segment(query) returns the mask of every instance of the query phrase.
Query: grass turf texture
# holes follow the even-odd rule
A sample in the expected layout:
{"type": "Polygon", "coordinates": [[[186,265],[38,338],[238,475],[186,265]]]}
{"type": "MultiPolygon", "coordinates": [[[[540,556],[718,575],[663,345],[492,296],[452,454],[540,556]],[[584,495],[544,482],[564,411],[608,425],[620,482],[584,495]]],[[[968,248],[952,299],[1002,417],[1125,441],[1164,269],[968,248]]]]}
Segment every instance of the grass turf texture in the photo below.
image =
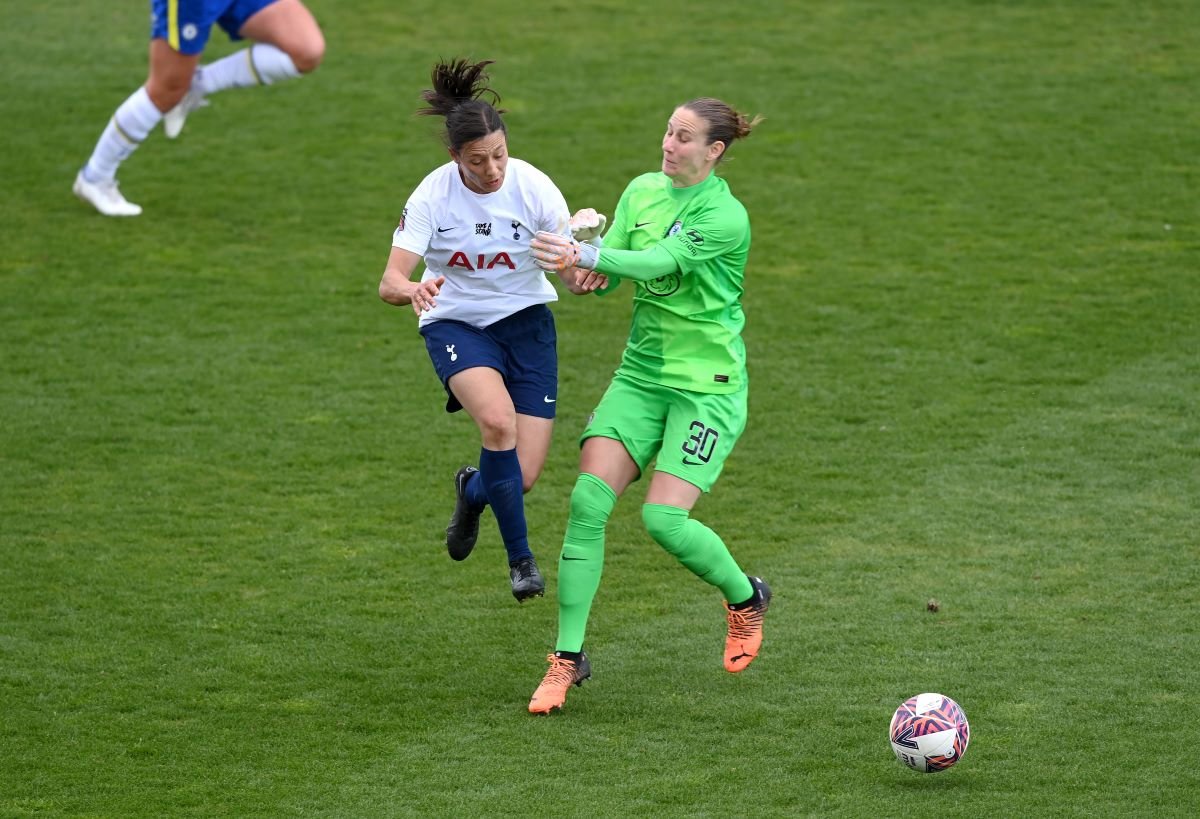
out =
{"type": "MultiPolygon", "coordinates": [[[[1200,801],[1194,756],[1200,659],[1197,527],[1200,490],[1200,114],[1200,41],[1191,3],[827,3],[560,4],[523,12],[494,5],[311,1],[330,43],[325,66],[303,82],[218,95],[173,144],[155,132],[120,173],[124,191],[147,212],[133,221],[105,220],[72,199],[70,182],[114,108],[144,79],[146,10],[141,2],[19,8],[3,26],[0,303],[0,815],[239,815],[1196,815],[1200,801]],[[554,598],[515,606],[490,515],[476,556],[455,566],[441,547],[454,470],[478,451],[471,422],[447,415],[411,315],[382,305],[374,292],[405,195],[443,157],[432,123],[411,117],[433,61],[456,53],[494,59],[514,153],[552,173],[573,205],[610,211],[629,177],[657,166],[659,133],[674,103],[711,93],[769,118],[722,170],[752,215],[755,237],[745,296],[753,387],[751,423],[715,492],[696,509],[776,591],[763,657],[740,677],[720,670],[723,623],[718,595],[675,565],[640,529],[641,483],[618,505],[588,643],[596,674],[551,720],[524,713],[555,632],[554,598]],[[930,689],[955,697],[972,720],[972,747],[958,768],[931,778],[901,768],[886,745],[887,720],[903,698],[930,689]]],[[[557,307],[563,373],[556,447],[529,505],[532,538],[553,591],[578,430],[616,363],[627,329],[628,299],[564,299],[557,307]]],[[[209,56],[234,50],[218,32],[209,56]]]]}

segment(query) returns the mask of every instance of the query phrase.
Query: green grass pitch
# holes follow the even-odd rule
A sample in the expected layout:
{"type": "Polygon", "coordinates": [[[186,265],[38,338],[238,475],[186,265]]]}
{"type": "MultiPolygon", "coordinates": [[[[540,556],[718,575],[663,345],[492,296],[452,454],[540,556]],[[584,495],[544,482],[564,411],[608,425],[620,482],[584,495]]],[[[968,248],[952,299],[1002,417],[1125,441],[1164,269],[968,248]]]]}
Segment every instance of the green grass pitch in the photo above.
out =
{"type": "MultiPolygon", "coordinates": [[[[1200,35],[1194,2],[780,2],[776,0],[503,4],[310,0],[329,42],[325,65],[304,81],[219,95],[171,143],[155,132],[121,171],[122,188],[146,213],[126,222],[101,218],[71,197],[72,179],[113,110],[146,76],[146,3],[13,4],[0,36],[0,816],[1115,816],[1193,816],[1200,812],[1196,751],[1200,706],[1200,35]],[[548,720],[524,712],[555,636],[554,598],[515,605],[490,515],[476,556],[453,565],[441,545],[455,469],[478,452],[470,420],[448,415],[410,314],[380,303],[375,291],[406,194],[444,157],[433,122],[412,116],[436,58],[493,58],[514,153],[549,172],[574,206],[610,211],[630,177],[658,166],[661,130],[674,104],[714,94],[767,119],[721,171],[752,214],[754,237],[745,300],[752,383],[750,424],[718,487],[695,510],[776,593],[761,658],[742,676],[723,672],[720,596],[677,566],[641,530],[641,482],[618,505],[588,640],[595,676],[548,720]],[[894,707],[923,690],[954,696],[972,721],[972,746],[951,772],[922,777],[894,761],[885,734],[894,707]]],[[[628,329],[629,299],[564,299],[556,306],[563,376],[555,448],[528,506],[532,539],[553,592],[579,430],[616,364],[628,329]]],[[[236,48],[215,32],[210,57],[236,48]]]]}

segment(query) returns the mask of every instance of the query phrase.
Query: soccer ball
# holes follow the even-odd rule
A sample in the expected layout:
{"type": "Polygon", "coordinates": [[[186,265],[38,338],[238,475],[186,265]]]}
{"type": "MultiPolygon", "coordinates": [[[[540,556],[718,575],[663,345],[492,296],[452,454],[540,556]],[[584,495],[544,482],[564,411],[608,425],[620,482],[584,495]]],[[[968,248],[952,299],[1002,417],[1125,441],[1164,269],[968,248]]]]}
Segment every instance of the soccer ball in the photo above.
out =
{"type": "Polygon", "coordinates": [[[899,706],[892,717],[889,732],[891,746],[898,760],[909,767],[921,772],[934,773],[942,771],[955,765],[966,751],[971,731],[965,714],[956,701],[937,693],[922,693],[907,700],[899,706]]]}

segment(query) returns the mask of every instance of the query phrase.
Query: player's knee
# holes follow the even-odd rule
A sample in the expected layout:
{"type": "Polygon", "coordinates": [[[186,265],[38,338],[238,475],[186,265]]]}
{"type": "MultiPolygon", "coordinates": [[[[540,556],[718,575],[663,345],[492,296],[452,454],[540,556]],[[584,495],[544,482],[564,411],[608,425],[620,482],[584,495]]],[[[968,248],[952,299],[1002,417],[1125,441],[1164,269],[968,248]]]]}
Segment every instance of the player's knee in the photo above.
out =
{"type": "Polygon", "coordinates": [[[499,450],[506,450],[514,448],[516,444],[517,434],[516,417],[514,413],[503,408],[488,408],[478,413],[475,418],[480,431],[483,445],[486,449],[499,450]]]}
{"type": "Polygon", "coordinates": [[[146,91],[155,107],[162,113],[168,112],[180,103],[188,91],[191,81],[191,76],[181,77],[168,76],[161,77],[152,76],[146,84],[146,91]]]}
{"type": "Polygon", "coordinates": [[[675,553],[680,545],[685,525],[688,519],[688,512],[682,509],[656,504],[644,504],[642,508],[642,518],[647,531],[656,542],[669,552],[675,553]]]}
{"type": "Polygon", "coordinates": [[[303,74],[311,73],[321,64],[325,51],[325,42],[323,36],[319,32],[288,49],[288,54],[297,70],[303,74]]]}
{"type": "Polygon", "coordinates": [[[589,526],[603,528],[614,507],[616,497],[614,492],[596,476],[584,472],[577,479],[570,497],[570,521],[589,526]]]}

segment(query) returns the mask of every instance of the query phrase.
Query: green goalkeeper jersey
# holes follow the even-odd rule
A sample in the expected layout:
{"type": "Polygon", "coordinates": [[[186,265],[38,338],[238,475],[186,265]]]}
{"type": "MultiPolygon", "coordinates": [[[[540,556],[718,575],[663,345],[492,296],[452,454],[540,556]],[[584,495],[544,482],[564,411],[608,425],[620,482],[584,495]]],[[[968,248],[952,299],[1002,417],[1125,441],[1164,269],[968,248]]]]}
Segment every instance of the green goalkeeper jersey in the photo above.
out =
{"type": "Polygon", "coordinates": [[[701,183],[685,188],[674,188],[671,179],[659,171],[636,177],[622,194],[600,255],[611,264],[597,264],[597,269],[621,278],[639,278],[635,258],[619,251],[642,251],[656,246],[674,258],[676,271],[646,280],[637,280],[631,331],[618,372],[648,382],[703,393],[734,393],[746,387],[745,347],[740,334],[745,323],[741,302],[744,273],[752,236],[747,212],[723,179],[712,173],[701,183]]]}

